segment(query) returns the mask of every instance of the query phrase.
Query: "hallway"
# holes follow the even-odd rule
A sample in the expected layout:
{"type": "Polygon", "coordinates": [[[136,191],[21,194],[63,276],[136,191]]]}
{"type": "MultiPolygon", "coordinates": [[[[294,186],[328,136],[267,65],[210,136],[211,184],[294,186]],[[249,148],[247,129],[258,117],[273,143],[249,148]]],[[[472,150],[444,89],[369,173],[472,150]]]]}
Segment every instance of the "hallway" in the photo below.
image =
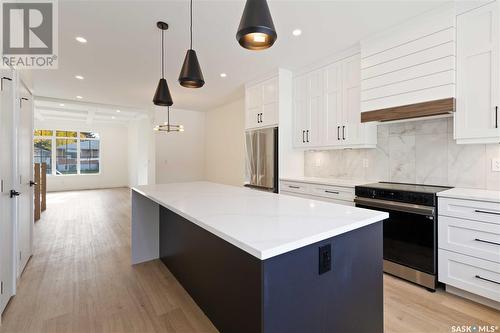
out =
{"type": "MultiPolygon", "coordinates": [[[[49,193],[47,209],[42,218],[35,226],[35,252],[21,278],[18,293],[11,301],[4,315],[0,333],[43,332],[166,332],[204,333],[216,332],[215,328],[161,262],[157,260],[132,267],[130,263],[130,191],[124,188],[113,189],[49,193]]],[[[385,332],[451,332],[451,325],[490,325],[498,322],[498,312],[488,308],[443,292],[429,293],[424,289],[386,275],[384,279],[385,297],[385,332]]]]}

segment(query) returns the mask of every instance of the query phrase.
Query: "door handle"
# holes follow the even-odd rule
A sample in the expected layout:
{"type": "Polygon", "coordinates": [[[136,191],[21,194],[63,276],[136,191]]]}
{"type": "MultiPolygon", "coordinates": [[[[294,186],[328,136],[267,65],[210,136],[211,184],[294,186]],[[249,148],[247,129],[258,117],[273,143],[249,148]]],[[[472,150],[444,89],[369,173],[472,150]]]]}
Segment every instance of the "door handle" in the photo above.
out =
{"type": "Polygon", "coordinates": [[[29,185],[30,187],[38,185],[36,182],[30,180],[29,185]]]}
{"type": "Polygon", "coordinates": [[[14,190],[10,190],[10,198],[12,198],[16,196],[19,196],[20,194],[21,193],[14,190]]]}
{"type": "Polygon", "coordinates": [[[342,126],[342,139],[345,140],[345,126],[342,126]]]}
{"type": "Polygon", "coordinates": [[[1,81],[0,86],[1,84],[0,89],[2,92],[3,90],[3,84],[4,80],[12,81],[12,79],[7,77],[2,77],[0,81],[1,81]]]}
{"type": "Polygon", "coordinates": [[[340,126],[337,126],[337,139],[340,140],[340,126]]]}

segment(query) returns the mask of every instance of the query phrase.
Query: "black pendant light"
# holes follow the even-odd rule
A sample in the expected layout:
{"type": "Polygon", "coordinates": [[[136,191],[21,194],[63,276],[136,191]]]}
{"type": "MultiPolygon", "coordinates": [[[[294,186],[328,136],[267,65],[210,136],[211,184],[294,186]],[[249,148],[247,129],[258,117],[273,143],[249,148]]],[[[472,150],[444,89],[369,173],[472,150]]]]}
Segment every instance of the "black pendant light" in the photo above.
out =
{"type": "Polygon", "coordinates": [[[247,0],[236,36],[236,38],[241,46],[247,49],[254,50],[261,50],[266,49],[272,46],[277,38],[277,34],[273,22],[269,8],[266,0],[247,0]]]}
{"type": "Polygon", "coordinates": [[[192,25],[193,27],[192,18],[192,0],[190,0],[190,47],[187,51],[184,61],[179,77],[179,82],[183,87],[190,88],[199,88],[203,86],[205,82],[203,76],[198,60],[196,53],[192,48],[192,25]]]}
{"type": "Polygon", "coordinates": [[[162,76],[158,84],[153,100],[154,104],[160,106],[169,106],[173,105],[172,99],[164,73],[164,31],[168,29],[168,24],[164,22],[157,22],[157,26],[161,31],[161,72],[162,76]]]}

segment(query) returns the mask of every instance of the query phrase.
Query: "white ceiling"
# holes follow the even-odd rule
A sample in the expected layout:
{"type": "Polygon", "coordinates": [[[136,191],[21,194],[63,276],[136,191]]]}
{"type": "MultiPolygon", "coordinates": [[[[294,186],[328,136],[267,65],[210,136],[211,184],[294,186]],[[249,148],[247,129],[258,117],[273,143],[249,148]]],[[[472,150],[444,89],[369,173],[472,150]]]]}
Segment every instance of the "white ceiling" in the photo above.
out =
{"type": "Polygon", "coordinates": [[[270,1],[269,5],[279,37],[272,48],[264,51],[249,51],[239,46],[235,36],[245,1],[194,1],[194,48],[197,52],[206,82],[202,89],[189,89],[179,86],[177,79],[189,41],[189,1],[77,1],[61,0],[59,4],[59,70],[34,70],[32,76],[32,84],[36,96],[41,96],[74,100],[76,95],[84,96],[83,101],[150,109],[155,88],[160,75],[160,36],[155,24],[158,20],[166,21],[171,26],[167,33],[167,78],[176,108],[199,110],[207,110],[242,96],[244,83],[280,67],[294,70],[315,62],[350,47],[361,39],[402,21],[438,6],[444,2],[429,1],[270,1]],[[303,32],[301,37],[293,37],[291,31],[299,27],[303,32]],[[83,36],[89,41],[86,45],[75,41],[75,36],[83,36]],[[75,80],[74,75],[83,75],[85,80],[75,80]],[[224,79],[218,75],[223,72],[228,74],[224,79]]]}

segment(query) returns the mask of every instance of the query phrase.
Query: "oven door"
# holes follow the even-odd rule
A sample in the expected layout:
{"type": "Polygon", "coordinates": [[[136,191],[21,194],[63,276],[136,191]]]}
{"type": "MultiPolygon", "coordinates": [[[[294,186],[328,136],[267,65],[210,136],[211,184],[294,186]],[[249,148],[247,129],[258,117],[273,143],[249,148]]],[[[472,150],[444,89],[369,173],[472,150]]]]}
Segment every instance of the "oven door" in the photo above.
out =
{"type": "Polygon", "coordinates": [[[412,268],[419,271],[434,275],[436,274],[437,266],[436,260],[437,230],[434,207],[402,203],[398,202],[366,198],[355,198],[356,206],[371,209],[388,212],[390,217],[384,221],[383,230],[383,237],[384,259],[412,268]]]}

